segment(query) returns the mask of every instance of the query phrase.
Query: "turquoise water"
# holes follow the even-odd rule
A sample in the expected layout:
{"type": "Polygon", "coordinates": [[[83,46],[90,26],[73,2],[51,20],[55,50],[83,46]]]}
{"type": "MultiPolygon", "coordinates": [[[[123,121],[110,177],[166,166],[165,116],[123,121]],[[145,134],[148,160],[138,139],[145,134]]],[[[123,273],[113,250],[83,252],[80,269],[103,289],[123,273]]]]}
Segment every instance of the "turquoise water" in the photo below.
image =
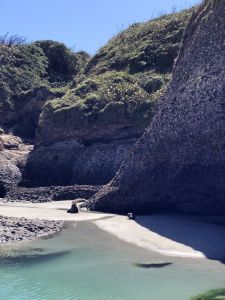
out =
{"type": "Polygon", "coordinates": [[[109,235],[87,222],[80,222],[64,230],[53,238],[18,244],[8,247],[2,247],[0,251],[0,300],[129,300],[187,300],[192,296],[213,288],[225,287],[225,267],[222,263],[204,260],[168,258],[125,243],[109,235]],[[171,262],[172,264],[162,268],[138,268],[134,263],[159,263],[162,262],[171,262]]]}

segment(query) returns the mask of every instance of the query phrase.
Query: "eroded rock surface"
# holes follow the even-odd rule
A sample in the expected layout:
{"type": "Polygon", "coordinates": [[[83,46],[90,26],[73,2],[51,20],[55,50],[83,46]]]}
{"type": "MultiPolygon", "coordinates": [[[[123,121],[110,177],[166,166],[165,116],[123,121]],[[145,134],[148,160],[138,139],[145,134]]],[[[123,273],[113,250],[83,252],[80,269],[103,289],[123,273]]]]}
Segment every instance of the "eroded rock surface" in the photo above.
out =
{"type": "Polygon", "coordinates": [[[25,170],[23,174],[23,182],[26,184],[30,183],[35,186],[62,185],[84,184],[95,185],[99,185],[107,183],[112,179],[134,142],[132,139],[127,141],[109,142],[96,143],[86,146],[74,141],[69,141],[58,143],[48,146],[42,146],[30,153],[28,157],[25,170]]]}
{"type": "Polygon", "coordinates": [[[20,170],[23,166],[23,164],[26,159],[26,157],[32,148],[32,146],[23,144],[20,138],[14,136],[9,134],[2,134],[0,137],[0,146],[1,144],[0,151],[0,197],[5,197],[7,193],[11,188],[19,183],[21,179],[21,170],[20,170]]]}
{"type": "Polygon", "coordinates": [[[51,235],[56,233],[60,231],[63,227],[63,221],[57,221],[37,220],[39,219],[34,220],[30,220],[23,218],[16,218],[0,217],[0,243],[4,243],[12,241],[18,241],[34,239],[40,237],[51,235]]]}
{"type": "Polygon", "coordinates": [[[30,188],[16,186],[11,188],[7,193],[7,194],[3,200],[5,202],[29,202],[36,203],[54,201],[67,200],[71,200],[79,198],[88,199],[92,197],[102,186],[80,185],[73,185],[71,186],[61,186],[39,187],[28,187],[30,188]]]}
{"type": "Polygon", "coordinates": [[[32,89],[22,93],[14,99],[15,103],[15,106],[12,110],[11,108],[5,109],[0,109],[0,113],[1,125],[7,128],[16,135],[29,139],[34,139],[36,130],[38,125],[39,116],[42,110],[43,105],[48,101],[55,98],[63,96],[63,92],[55,92],[48,88],[43,86],[38,88],[32,89]]]}
{"type": "Polygon", "coordinates": [[[166,209],[175,209],[185,212],[212,213],[225,213],[225,79],[225,0],[206,0],[193,15],[184,35],[183,44],[174,70],[172,82],[166,94],[161,101],[160,107],[151,124],[145,133],[134,146],[117,174],[110,184],[106,186],[95,195],[89,205],[90,209],[115,212],[126,212],[130,211],[146,213],[166,209]]]}

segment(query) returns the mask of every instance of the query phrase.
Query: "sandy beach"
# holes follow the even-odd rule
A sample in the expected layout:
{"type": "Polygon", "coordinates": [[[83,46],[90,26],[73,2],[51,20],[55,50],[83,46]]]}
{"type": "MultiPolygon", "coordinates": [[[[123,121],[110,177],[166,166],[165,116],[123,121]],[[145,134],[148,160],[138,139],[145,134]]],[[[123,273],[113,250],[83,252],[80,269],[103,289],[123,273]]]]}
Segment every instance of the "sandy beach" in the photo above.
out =
{"type": "Polygon", "coordinates": [[[168,256],[217,259],[221,260],[225,258],[225,227],[220,225],[211,224],[207,223],[200,218],[181,215],[159,215],[137,216],[135,221],[129,219],[125,216],[85,211],[84,209],[78,214],[67,214],[66,211],[70,205],[71,201],[56,201],[58,202],[36,203],[0,203],[0,215],[6,217],[23,217],[27,219],[39,219],[53,221],[90,221],[99,228],[113,235],[122,240],[155,252],[168,256]]]}
{"type": "Polygon", "coordinates": [[[27,219],[43,219],[53,221],[89,221],[94,220],[105,217],[110,217],[114,215],[110,214],[106,214],[90,212],[83,210],[78,214],[70,214],[65,212],[71,207],[71,201],[56,201],[41,203],[33,203],[9,202],[5,203],[0,201],[0,215],[8,217],[23,217],[27,219]]]}
{"type": "Polygon", "coordinates": [[[223,226],[206,223],[194,218],[176,215],[150,215],[148,216],[137,216],[135,221],[129,220],[123,216],[116,216],[111,219],[93,221],[98,227],[116,236],[120,239],[139,246],[149,250],[157,252],[167,256],[173,256],[199,258],[220,259],[225,259],[225,227],[223,226]]]}

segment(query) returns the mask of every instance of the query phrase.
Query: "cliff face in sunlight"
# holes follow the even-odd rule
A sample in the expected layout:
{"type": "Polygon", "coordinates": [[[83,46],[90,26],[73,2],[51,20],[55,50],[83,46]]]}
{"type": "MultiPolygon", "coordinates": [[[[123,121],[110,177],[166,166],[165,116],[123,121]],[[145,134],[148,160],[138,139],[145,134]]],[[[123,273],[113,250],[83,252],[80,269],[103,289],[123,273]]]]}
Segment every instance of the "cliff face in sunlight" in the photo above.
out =
{"type": "Polygon", "coordinates": [[[140,212],[150,212],[165,209],[175,209],[186,212],[215,213],[225,213],[225,79],[225,0],[206,0],[192,17],[184,35],[182,47],[174,69],[173,78],[169,88],[165,95],[161,100],[158,111],[148,129],[131,150],[114,179],[91,199],[89,205],[91,209],[104,211],[123,212],[133,211],[140,212]]]}
{"type": "MultiPolygon", "coordinates": [[[[26,187],[31,186],[43,187],[54,185],[66,186],[77,184],[99,185],[108,183],[115,175],[130,149],[143,133],[155,114],[159,99],[164,93],[170,81],[174,60],[178,54],[185,26],[195,8],[187,10],[162,16],[150,21],[134,24],[114,37],[92,57],[83,51],[75,53],[61,43],[49,40],[26,44],[19,39],[17,44],[10,44],[10,37],[0,41],[0,65],[4,66],[0,71],[0,128],[7,133],[12,133],[27,142],[35,144],[34,151],[28,152],[19,168],[19,176],[15,182],[26,187]]],[[[4,183],[5,173],[0,178],[4,183]]]]}
{"type": "Polygon", "coordinates": [[[146,22],[133,25],[113,38],[88,61],[79,77],[75,77],[72,86],[63,97],[48,102],[43,108],[35,140],[35,149],[28,158],[26,171],[23,179],[32,181],[39,185],[48,184],[105,184],[111,180],[120,166],[130,148],[142,134],[145,129],[152,119],[159,97],[163,94],[170,79],[174,60],[177,56],[185,26],[193,10],[186,10],[181,12],[168,15],[146,22]]]}

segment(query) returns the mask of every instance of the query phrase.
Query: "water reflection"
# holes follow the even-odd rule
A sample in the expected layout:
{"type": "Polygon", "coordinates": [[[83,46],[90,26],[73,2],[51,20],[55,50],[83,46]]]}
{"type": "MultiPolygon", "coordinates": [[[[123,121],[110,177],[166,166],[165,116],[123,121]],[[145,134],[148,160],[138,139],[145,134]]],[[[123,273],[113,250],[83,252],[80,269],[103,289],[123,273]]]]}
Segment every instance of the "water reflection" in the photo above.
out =
{"type": "Polygon", "coordinates": [[[163,262],[161,263],[134,263],[132,264],[136,267],[143,268],[162,268],[172,265],[172,263],[170,262],[163,262]]]}
{"type": "Polygon", "coordinates": [[[11,252],[13,251],[5,251],[0,253],[0,267],[12,266],[19,265],[29,265],[39,263],[37,264],[48,262],[46,261],[52,260],[63,257],[70,254],[71,251],[69,250],[53,252],[48,253],[44,253],[45,251],[44,249],[40,248],[36,248],[34,249],[27,249],[23,251],[21,251],[23,250],[11,252]]]}

